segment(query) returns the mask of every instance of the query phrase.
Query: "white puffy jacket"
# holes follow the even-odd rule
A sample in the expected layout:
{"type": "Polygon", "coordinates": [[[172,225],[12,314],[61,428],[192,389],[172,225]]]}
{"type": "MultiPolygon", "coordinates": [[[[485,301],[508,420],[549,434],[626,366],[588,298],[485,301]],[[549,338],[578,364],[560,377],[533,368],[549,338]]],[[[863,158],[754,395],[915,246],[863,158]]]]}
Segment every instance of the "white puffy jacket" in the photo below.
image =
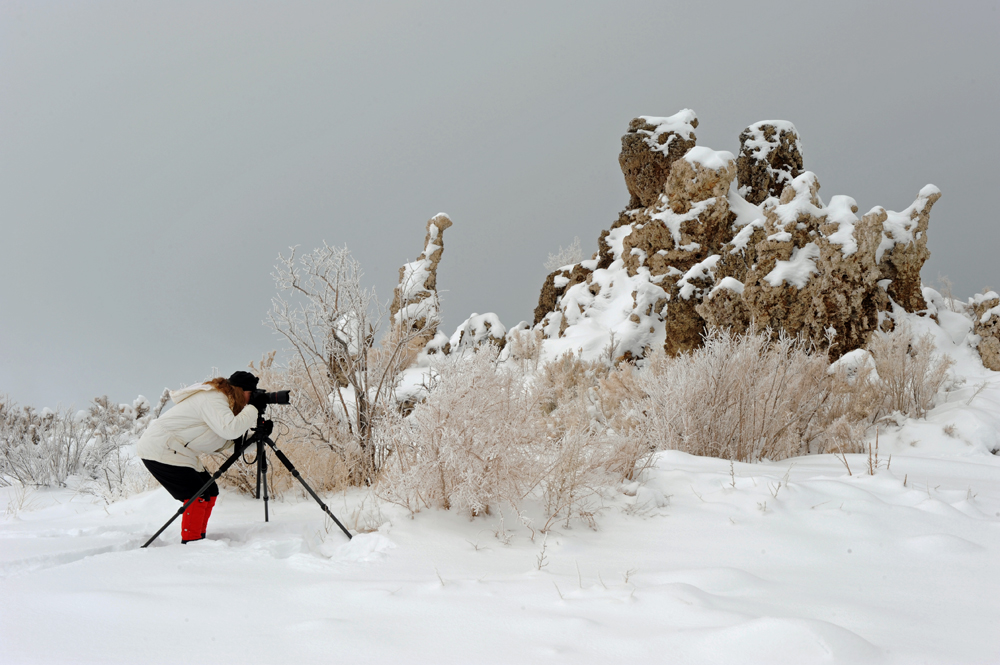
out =
{"type": "Polygon", "coordinates": [[[239,437],[256,424],[258,409],[248,404],[237,416],[233,414],[227,398],[222,392],[207,384],[199,384],[176,391],[171,391],[170,398],[176,405],[151,423],[140,438],[136,448],[140,458],[177,466],[184,466],[204,471],[198,455],[218,452],[231,445],[231,441],[239,437]]]}

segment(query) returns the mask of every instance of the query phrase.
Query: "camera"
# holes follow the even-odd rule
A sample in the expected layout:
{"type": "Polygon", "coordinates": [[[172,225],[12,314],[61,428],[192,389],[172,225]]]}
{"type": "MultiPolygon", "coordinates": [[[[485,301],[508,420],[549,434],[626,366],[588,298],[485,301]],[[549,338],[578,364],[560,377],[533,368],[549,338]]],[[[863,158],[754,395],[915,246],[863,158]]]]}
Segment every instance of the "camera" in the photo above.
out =
{"type": "Polygon", "coordinates": [[[268,392],[258,389],[253,391],[251,402],[256,402],[267,405],[286,405],[290,404],[290,391],[286,390],[273,392],[268,392]]]}

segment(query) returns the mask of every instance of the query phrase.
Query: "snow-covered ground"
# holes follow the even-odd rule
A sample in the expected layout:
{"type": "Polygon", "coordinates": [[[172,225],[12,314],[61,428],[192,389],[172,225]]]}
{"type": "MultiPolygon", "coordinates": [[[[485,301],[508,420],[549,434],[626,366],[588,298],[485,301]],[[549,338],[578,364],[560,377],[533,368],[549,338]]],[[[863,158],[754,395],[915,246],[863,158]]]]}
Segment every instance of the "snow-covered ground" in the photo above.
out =
{"type": "MultiPolygon", "coordinates": [[[[110,504],[70,490],[1,491],[7,514],[0,526],[0,663],[328,663],[575,663],[648,662],[691,663],[1000,663],[1000,565],[1000,459],[966,436],[947,403],[923,421],[892,428],[880,438],[879,470],[868,476],[868,455],[848,455],[845,461],[826,455],[749,465],[664,451],[641,484],[625,485],[606,498],[595,516],[596,530],[578,522],[535,534],[511,516],[494,515],[475,519],[439,510],[410,515],[393,506],[379,506],[363,494],[329,496],[330,507],[349,524],[382,525],[348,542],[311,500],[291,497],[272,503],[272,521],[264,524],[262,504],[230,492],[222,495],[205,542],[181,546],[176,522],[149,550],[138,547],[178,506],[163,489],[110,504]]],[[[966,404],[973,391],[953,393],[966,415],[975,406],[987,421],[1000,415],[1000,382],[993,382],[966,404]]]]}

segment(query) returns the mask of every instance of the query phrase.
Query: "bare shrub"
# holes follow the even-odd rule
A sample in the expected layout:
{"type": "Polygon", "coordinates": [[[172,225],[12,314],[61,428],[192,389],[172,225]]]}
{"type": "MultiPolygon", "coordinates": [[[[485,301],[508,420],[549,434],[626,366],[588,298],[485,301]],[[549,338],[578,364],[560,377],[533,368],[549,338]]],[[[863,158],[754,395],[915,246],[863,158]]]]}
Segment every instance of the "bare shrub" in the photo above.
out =
{"type": "Polygon", "coordinates": [[[422,506],[467,509],[473,516],[489,512],[491,505],[507,503],[515,508],[536,483],[538,463],[536,446],[542,435],[534,393],[525,387],[524,374],[515,368],[498,365],[498,351],[494,345],[485,345],[476,352],[437,359],[433,365],[434,383],[426,400],[416,405],[408,418],[397,417],[392,427],[377,432],[381,445],[393,452],[376,487],[379,496],[417,512],[422,506]]]}
{"type": "Polygon", "coordinates": [[[44,409],[40,412],[29,406],[20,407],[5,397],[0,403],[0,449],[2,456],[0,467],[0,484],[9,485],[15,482],[24,486],[64,486],[69,476],[83,470],[87,442],[89,437],[81,419],[71,412],[44,409]]]}
{"type": "Polygon", "coordinates": [[[573,517],[581,518],[592,526],[595,511],[592,505],[593,500],[601,495],[601,490],[611,484],[612,478],[608,468],[612,452],[608,442],[586,431],[570,430],[548,445],[546,457],[549,463],[542,476],[540,486],[548,520],[541,529],[544,533],[556,522],[563,518],[567,527],[573,517]]]}
{"type": "Polygon", "coordinates": [[[770,332],[733,335],[726,331],[713,331],[706,337],[704,347],[675,358],[662,353],[652,354],[644,368],[633,373],[620,383],[635,392],[626,399],[615,420],[619,428],[650,446],[683,450],[692,454],[713,456],[748,462],[764,459],[778,459],[808,451],[810,445],[825,437],[823,411],[828,395],[827,361],[825,355],[811,355],[805,342],[782,336],[772,342],[770,332]]]}
{"type": "Polygon", "coordinates": [[[660,447],[748,462],[764,459],[779,459],[806,451],[810,442],[822,436],[818,417],[827,395],[827,361],[824,355],[809,355],[806,343],[781,335],[772,343],[769,332],[734,335],[726,331],[714,331],[706,336],[704,346],[689,354],[673,358],[663,353],[654,354],[644,369],[636,373],[635,385],[644,395],[630,400],[631,411],[628,415],[634,419],[641,413],[639,431],[648,439],[658,441],[660,447]]]}
{"type": "Polygon", "coordinates": [[[894,333],[876,335],[868,352],[856,351],[831,367],[826,353],[803,341],[765,331],[736,334],[715,329],[706,336],[704,346],[678,358],[655,352],[640,370],[624,365],[600,382],[600,402],[614,430],[643,445],[748,462],[821,452],[856,452],[863,449],[867,429],[883,414],[897,411],[912,417],[923,417],[931,407],[952,363],[950,358],[936,356],[930,336],[914,340],[906,326],[898,326],[894,333]]]}
{"type": "Polygon", "coordinates": [[[933,339],[930,334],[914,339],[910,327],[898,324],[892,332],[875,334],[868,347],[874,362],[877,385],[882,396],[881,407],[883,413],[899,412],[908,416],[921,418],[933,407],[938,392],[948,376],[948,371],[955,362],[950,357],[936,355],[933,339]]]}
{"type": "Polygon", "coordinates": [[[589,430],[600,417],[595,388],[609,373],[609,366],[601,360],[590,361],[584,360],[577,354],[568,352],[542,366],[534,380],[534,386],[541,410],[545,415],[551,436],[560,436],[570,429],[589,430]]]}
{"type": "MultiPolygon", "coordinates": [[[[544,336],[542,330],[534,330],[524,327],[516,327],[507,332],[507,343],[504,348],[502,356],[505,360],[520,363],[523,369],[538,370],[544,336]]],[[[527,326],[523,322],[521,326],[527,326]]]]}
{"type": "Polygon", "coordinates": [[[548,520],[540,529],[544,532],[562,520],[567,527],[572,519],[579,519],[592,528],[595,526],[594,518],[598,510],[596,504],[605,496],[607,489],[621,482],[636,480],[651,463],[656,449],[637,436],[621,436],[611,430],[591,431],[572,429],[563,433],[558,439],[549,441],[539,450],[538,459],[546,463],[540,474],[539,485],[548,520]]]}

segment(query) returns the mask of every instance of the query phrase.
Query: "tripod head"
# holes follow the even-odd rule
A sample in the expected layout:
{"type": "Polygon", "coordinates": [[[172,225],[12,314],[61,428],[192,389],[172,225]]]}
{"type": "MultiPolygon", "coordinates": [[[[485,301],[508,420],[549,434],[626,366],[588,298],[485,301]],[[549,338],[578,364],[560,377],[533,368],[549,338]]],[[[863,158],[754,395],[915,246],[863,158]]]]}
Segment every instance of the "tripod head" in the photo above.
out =
{"type": "Polygon", "coordinates": [[[274,392],[267,392],[258,388],[252,392],[248,403],[256,408],[258,412],[257,421],[253,434],[245,439],[246,444],[262,442],[268,439],[273,430],[273,422],[265,418],[266,407],[271,404],[282,405],[290,405],[290,391],[286,390],[274,392]]]}
{"type": "Polygon", "coordinates": [[[269,438],[273,430],[274,425],[272,421],[264,418],[263,414],[260,414],[252,435],[248,441],[248,443],[261,442],[269,438]]]}

